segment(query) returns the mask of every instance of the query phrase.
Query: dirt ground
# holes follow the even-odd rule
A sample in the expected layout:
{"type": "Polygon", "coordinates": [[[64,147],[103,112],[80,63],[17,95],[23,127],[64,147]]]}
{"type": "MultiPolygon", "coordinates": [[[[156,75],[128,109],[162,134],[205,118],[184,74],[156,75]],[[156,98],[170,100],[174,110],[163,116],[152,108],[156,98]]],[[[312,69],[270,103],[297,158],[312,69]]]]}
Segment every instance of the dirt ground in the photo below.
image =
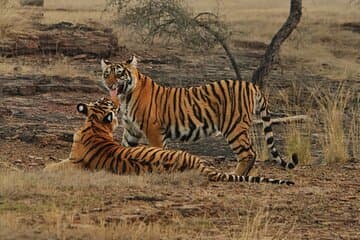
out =
{"type": "MultiPolygon", "coordinates": [[[[66,62],[68,73],[62,75],[57,72],[37,70],[46,67],[50,56],[28,55],[1,59],[4,65],[18,66],[0,73],[0,140],[0,239],[232,239],[360,239],[360,159],[356,156],[350,156],[345,163],[325,163],[320,137],[325,133],[320,127],[322,123],[314,120],[315,127],[309,132],[302,133],[309,136],[311,147],[310,159],[300,159],[300,163],[293,171],[286,171],[261,161],[257,162],[252,174],[269,177],[293,180],[297,184],[292,187],[249,184],[217,183],[210,182],[193,172],[167,175],[117,176],[101,172],[43,173],[44,165],[66,158],[70,151],[72,135],[84,120],[75,110],[76,103],[93,101],[107,94],[101,86],[100,58],[86,58],[67,57],[66,62]],[[23,68],[36,65],[36,71],[18,71],[19,62],[23,68]]],[[[220,48],[211,49],[206,53],[198,53],[175,45],[131,48],[124,43],[118,43],[125,46],[110,59],[115,62],[124,60],[134,54],[140,57],[139,69],[158,82],[170,86],[184,86],[197,85],[216,80],[233,78],[234,74],[220,48]]],[[[335,90],[339,80],[309,71],[300,71],[301,66],[307,64],[305,60],[287,56],[275,65],[267,81],[267,90],[273,111],[291,115],[312,113],[315,117],[317,110],[315,101],[310,98],[313,92],[307,86],[314,88],[329,87],[335,90]],[[282,95],[286,91],[286,101],[282,95]]],[[[224,171],[232,171],[236,165],[233,155],[225,141],[219,136],[192,143],[171,142],[170,148],[182,149],[212,160],[217,167],[224,171]]],[[[233,45],[244,76],[249,77],[258,64],[264,51],[263,45],[240,42],[235,39],[233,45]]],[[[286,146],[287,133],[294,125],[274,125],[274,132],[277,145],[283,155],[287,155],[286,146]]],[[[354,73],[349,79],[348,86],[356,92],[360,91],[360,74],[354,73]]],[[[254,140],[259,143],[264,135],[258,130],[254,130],[254,140]]],[[[120,140],[122,131],[121,127],[116,133],[116,138],[120,140]]],[[[305,123],[299,123],[294,126],[301,129],[305,123]]]]}

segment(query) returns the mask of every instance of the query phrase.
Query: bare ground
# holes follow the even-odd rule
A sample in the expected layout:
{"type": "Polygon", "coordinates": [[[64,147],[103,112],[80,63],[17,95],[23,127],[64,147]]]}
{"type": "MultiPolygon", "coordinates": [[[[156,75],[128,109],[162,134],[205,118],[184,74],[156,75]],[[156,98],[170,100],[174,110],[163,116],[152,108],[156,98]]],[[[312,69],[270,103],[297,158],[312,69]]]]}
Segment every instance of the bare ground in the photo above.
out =
{"type": "MultiPolygon", "coordinates": [[[[287,172],[259,161],[252,173],[274,178],[293,179],[297,184],[293,187],[209,182],[195,173],[186,173],[161,176],[157,175],[140,177],[116,176],[100,173],[62,173],[55,176],[41,172],[45,165],[67,157],[71,146],[72,134],[82,123],[83,118],[75,112],[76,103],[93,101],[106,94],[99,88],[100,65],[97,59],[72,59],[69,64],[76,65],[83,71],[91,70],[92,77],[64,77],[47,74],[17,74],[0,76],[1,101],[0,106],[0,140],[0,179],[2,180],[0,194],[0,239],[97,239],[101,238],[144,239],[272,239],[360,239],[360,220],[359,181],[360,159],[352,159],[342,164],[321,164],[322,158],[318,137],[321,131],[316,129],[311,137],[313,165],[306,165],[301,162],[297,169],[287,172]]],[[[228,67],[227,60],[219,49],[203,54],[195,55],[189,52],[172,47],[165,49],[140,50],[135,53],[141,57],[140,69],[157,81],[170,86],[186,86],[233,77],[233,71],[228,67]]],[[[293,82],[303,86],[323,86],[337,83],[333,80],[311,74],[297,72],[293,62],[289,60],[276,67],[269,78],[270,100],[277,111],[291,114],[301,112],[299,108],[289,109],[284,106],[284,102],[276,93],[280,90],[290,93],[290,105],[305,105],[310,108],[314,104],[308,97],[312,94],[305,90],[298,97],[293,94],[293,82]]],[[[170,147],[183,149],[213,160],[218,167],[225,171],[231,171],[237,163],[233,161],[233,155],[222,138],[216,137],[190,144],[174,143],[170,147]]],[[[239,43],[237,54],[245,76],[249,76],[257,64],[263,50],[258,44],[239,43]]],[[[279,147],[284,154],[284,133],[288,130],[283,125],[274,128],[279,147]]],[[[360,77],[354,77],[352,87],[359,89],[360,77]]],[[[112,58],[113,61],[126,59],[124,54],[112,58]]],[[[23,57],[20,61],[32,61],[32,57],[23,57]]],[[[121,138],[121,128],[116,135],[117,139],[121,138]]]]}

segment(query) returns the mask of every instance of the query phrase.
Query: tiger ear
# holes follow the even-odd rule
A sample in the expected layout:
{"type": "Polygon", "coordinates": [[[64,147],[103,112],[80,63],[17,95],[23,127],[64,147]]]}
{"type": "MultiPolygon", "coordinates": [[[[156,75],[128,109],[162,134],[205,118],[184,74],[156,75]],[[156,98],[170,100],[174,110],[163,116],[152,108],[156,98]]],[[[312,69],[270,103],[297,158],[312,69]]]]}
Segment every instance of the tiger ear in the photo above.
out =
{"type": "Polygon", "coordinates": [[[107,114],[106,114],[104,118],[103,117],[103,122],[106,123],[111,123],[113,119],[113,113],[111,112],[107,114]]]}
{"type": "Polygon", "coordinates": [[[136,68],[137,66],[137,62],[138,64],[137,59],[134,54],[127,62],[128,66],[129,64],[131,68],[132,67],[136,68]]]}
{"type": "Polygon", "coordinates": [[[77,106],[77,110],[78,112],[83,114],[86,115],[87,115],[88,111],[87,105],[82,103],[79,103],[77,106]]]}
{"type": "Polygon", "coordinates": [[[107,60],[101,59],[101,67],[103,71],[107,65],[112,64],[107,60]]]}

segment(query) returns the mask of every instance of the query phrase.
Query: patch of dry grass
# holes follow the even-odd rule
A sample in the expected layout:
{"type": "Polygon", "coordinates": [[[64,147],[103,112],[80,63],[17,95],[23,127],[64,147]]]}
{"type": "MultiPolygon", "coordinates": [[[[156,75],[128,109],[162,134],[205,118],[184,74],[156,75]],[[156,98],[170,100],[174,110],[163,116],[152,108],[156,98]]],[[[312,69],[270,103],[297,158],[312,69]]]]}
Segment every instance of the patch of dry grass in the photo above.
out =
{"type": "Polygon", "coordinates": [[[83,0],[71,1],[73,0],[46,0],[44,3],[44,7],[48,9],[60,9],[77,10],[81,11],[94,10],[103,10],[105,5],[107,1],[105,0],[95,0],[91,1],[83,0]]]}
{"type": "Polygon", "coordinates": [[[326,91],[326,90],[314,92],[314,96],[317,103],[319,107],[320,116],[324,130],[324,137],[322,140],[322,144],[324,157],[326,162],[343,162],[349,160],[348,151],[348,142],[346,139],[346,135],[344,126],[345,122],[345,114],[348,103],[351,96],[351,91],[345,87],[345,83],[341,83],[334,94],[331,90],[326,91]]]}
{"type": "Polygon", "coordinates": [[[18,5],[17,1],[13,0],[0,0],[0,39],[5,37],[11,32],[22,30],[26,28],[24,19],[22,19],[18,12],[17,13],[16,8],[18,5]]]}
{"type": "MultiPolygon", "coordinates": [[[[313,121],[306,120],[306,122],[300,123],[291,123],[285,126],[286,130],[285,136],[286,148],[287,155],[290,156],[294,153],[297,153],[299,159],[301,164],[312,164],[311,153],[311,135],[313,128],[313,121]]],[[[302,114],[310,111],[312,107],[310,101],[303,102],[303,98],[304,88],[300,82],[300,84],[294,81],[291,81],[291,87],[285,90],[280,90],[278,96],[280,100],[284,106],[285,111],[289,113],[302,114]]]]}
{"type": "Polygon", "coordinates": [[[73,239],[76,235],[76,239],[122,239],[133,240],[137,239],[152,240],[156,240],[161,238],[172,239],[176,238],[173,236],[178,236],[177,231],[177,227],[174,225],[169,225],[165,226],[159,223],[147,224],[142,222],[138,223],[123,223],[115,225],[108,225],[104,222],[97,224],[76,224],[71,217],[58,209],[54,209],[54,212],[43,215],[42,220],[46,224],[32,226],[31,222],[25,221],[12,214],[6,214],[1,216],[0,223],[0,239],[7,239],[73,239]]]}
{"type": "MultiPolygon", "coordinates": [[[[202,239],[222,237],[228,239],[251,239],[255,237],[263,239],[273,235],[270,230],[275,222],[269,220],[270,213],[261,209],[250,208],[245,225],[242,217],[238,216],[238,220],[231,218],[238,213],[225,214],[220,218],[206,215],[202,216],[183,216],[179,214],[170,215],[166,220],[166,224],[162,222],[127,221],[126,219],[116,222],[106,221],[107,217],[119,214],[119,210],[107,212],[97,212],[95,220],[93,215],[86,210],[104,207],[104,202],[111,200],[111,206],[122,209],[121,213],[126,214],[130,207],[134,212],[137,207],[141,209],[141,214],[149,208],[158,211],[158,207],[151,203],[126,200],[126,196],[158,196],[165,197],[164,204],[171,200],[176,207],[182,204],[178,196],[182,196],[182,190],[172,199],[160,194],[173,192],[175,188],[185,190],[194,184],[200,186],[203,178],[193,171],[177,174],[156,174],[140,176],[118,176],[103,172],[92,172],[76,170],[62,171],[55,173],[36,171],[25,172],[0,170],[0,239],[47,239],[51,238],[68,239],[75,236],[79,239],[184,239],[191,237],[202,239]],[[221,218],[228,221],[227,227],[231,227],[231,231],[223,231],[221,218]]],[[[201,197],[195,194],[196,190],[191,190],[187,192],[202,201],[214,200],[214,195],[206,192],[203,188],[201,197]]],[[[229,195],[226,203],[230,210],[234,200],[239,196],[229,195]]],[[[289,230],[281,228],[275,236],[281,236],[289,230]]],[[[185,201],[184,205],[190,203],[185,201]]]]}
{"type": "Polygon", "coordinates": [[[350,110],[351,120],[349,124],[348,143],[350,147],[350,151],[352,158],[356,159],[360,159],[360,95],[358,95],[358,97],[354,100],[355,102],[354,107],[350,110]]]}
{"type": "MultiPolygon", "coordinates": [[[[281,48],[281,56],[285,58],[284,60],[291,59],[301,63],[294,66],[298,71],[303,71],[317,75],[322,75],[332,79],[344,79],[344,75],[360,76],[360,70],[359,53],[360,39],[357,33],[342,29],[341,24],[348,22],[359,22],[358,18],[360,10],[360,5],[351,4],[351,1],[332,0],[328,1],[320,0],[303,0],[303,15],[300,23],[297,28],[284,43],[281,48]]],[[[244,1],[223,1],[219,2],[215,1],[206,1],[189,2],[189,5],[200,11],[218,11],[226,21],[231,24],[232,33],[232,39],[238,39],[248,41],[257,41],[269,43],[274,35],[285,21],[288,16],[290,1],[272,1],[260,0],[252,1],[248,0],[244,1]]]]}
{"type": "Polygon", "coordinates": [[[31,59],[24,57],[19,57],[15,59],[1,58],[0,59],[2,63],[0,66],[0,73],[3,74],[44,74],[50,76],[54,76],[56,75],[68,77],[96,77],[94,71],[87,69],[83,70],[81,65],[79,65],[76,61],[72,61],[71,58],[60,56],[51,56],[47,57],[39,57],[35,59],[31,59]]]}
{"type": "Polygon", "coordinates": [[[311,126],[310,122],[305,124],[293,124],[289,127],[287,127],[288,131],[287,130],[286,143],[287,154],[289,157],[293,153],[297,153],[299,159],[301,164],[310,164],[312,163],[311,152],[311,126]]]}

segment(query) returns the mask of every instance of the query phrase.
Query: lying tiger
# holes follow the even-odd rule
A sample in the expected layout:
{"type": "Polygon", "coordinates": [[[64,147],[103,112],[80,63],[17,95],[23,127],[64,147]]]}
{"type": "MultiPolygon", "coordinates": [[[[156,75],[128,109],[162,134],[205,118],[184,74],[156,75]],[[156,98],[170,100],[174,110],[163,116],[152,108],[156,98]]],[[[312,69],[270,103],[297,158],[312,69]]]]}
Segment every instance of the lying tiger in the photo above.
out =
{"type": "Polygon", "coordinates": [[[165,150],[161,148],[140,146],[138,147],[123,147],[113,139],[113,132],[119,124],[116,115],[119,109],[118,103],[114,103],[111,99],[103,98],[94,103],[77,105],[77,110],[86,116],[85,124],[75,133],[72,148],[69,158],[59,163],[55,163],[47,166],[45,170],[50,171],[71,168],[80,168],[93,170],[102,169],[118,174],[141,174],[155,172],[172,172],[183,171],[187,169],[196,169],[202,174],[208,177],[209,180],[214,181],[236,182],[267,183],[293,185],[293,181],[271,179],[269,178],[249,176],[241,176],[219,172],[207,161],[183,151],[165,150]]]}
{"type": "Polygon", "coordinates": [[[102,60],[101,64],[103,73],[103,80],[112,97],[118,96],[122,103],[121,107],[122,117],[125,127],[122,143],[125,146],[137,146],[142,138],[146,138],[151,146],[166,148],[167,139],[176,139],[184,141],[195,141],[203,137],[219,132],[224,136],[233,151],[236,155],[239,162],[235,171],[237,175],[247,175],[255,163],[256,157],[248,132],[252,122],[252,115],[259,112],[263,121],[265,137],[271,158],[285,169],[293,169],[298,162],[297,154],[292,154],[292,162],[286,162],[280,155],[275,147],[267,100],[257,85],[244,81],[224,80],[197,87],[179,88],[171,88],[162,86],[156,83],[149,77],[139,72],[137,68],[137,61],[135,57],[128,61],[121,63],[113,63],[102,60]]]}

